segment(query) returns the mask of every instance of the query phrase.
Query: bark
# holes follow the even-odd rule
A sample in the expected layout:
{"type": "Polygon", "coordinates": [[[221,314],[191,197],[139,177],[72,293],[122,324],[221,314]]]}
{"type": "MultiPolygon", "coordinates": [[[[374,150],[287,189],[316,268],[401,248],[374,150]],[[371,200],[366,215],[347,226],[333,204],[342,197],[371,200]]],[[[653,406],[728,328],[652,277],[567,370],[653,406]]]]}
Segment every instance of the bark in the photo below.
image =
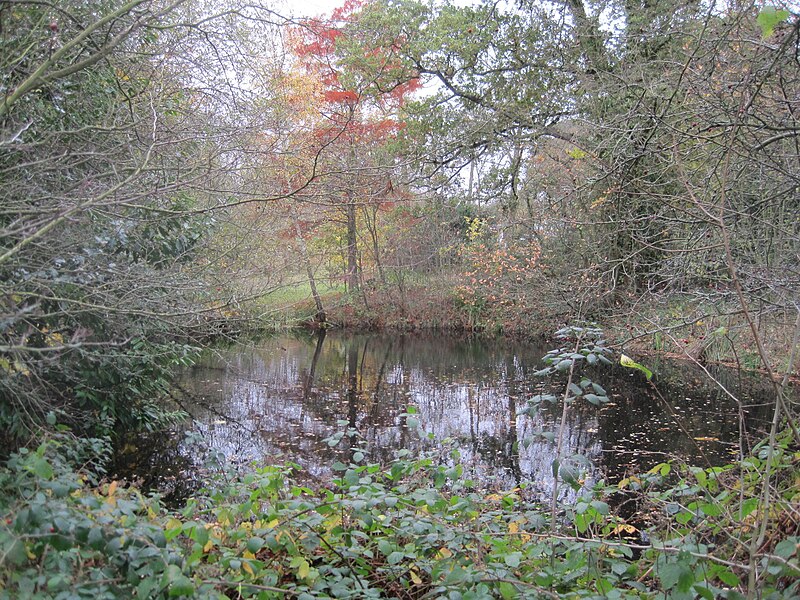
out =
{"type": "Polygon", "coordinates": [[[347,279],[348,291],[353,292],[360,289],[359,281],[358,264],[357,230],[356,215],[356,207],[352,197],[349,197],[347,205],[347,261],[348,265],[347,272],[347,279]]]}
{"type": "Polygon", "coordinates": [[[292,206],[291,214],[302,259],[305,266],[310,287],[317,311],[316,316],[318,322],[323,326],[326,322],[326,312],[321,298],[317,288],[313,269],[305,240],[302,234],[296,208],[292,206]]]}

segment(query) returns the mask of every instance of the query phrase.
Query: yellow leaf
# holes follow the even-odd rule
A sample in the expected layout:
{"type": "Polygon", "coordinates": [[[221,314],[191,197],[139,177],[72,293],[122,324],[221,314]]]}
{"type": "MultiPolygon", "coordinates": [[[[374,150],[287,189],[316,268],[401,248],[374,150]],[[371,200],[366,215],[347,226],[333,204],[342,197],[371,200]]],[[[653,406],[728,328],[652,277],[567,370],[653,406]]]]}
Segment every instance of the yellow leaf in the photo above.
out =
{"type": "Polygon", "coordinates": [[[251,552],[246,550],[243,554],[243,557],[247,559],[255,559],[255,555],[251,552]]]}
{"type": "Polygon", "coordinates": [[[508,526],[509,532],[509,533],[513,534],[518,533],[519,529],[519,523],[515,521],[514,522],[510,522],[508,526]]]}
{"type": "Polygon", "coordinates": [[[307,578],[310,572],[310,565],[306,560],[302,560],[299,565],[297,573],[299,578],[303,579],[307,578]]]}
{"type": "Polygon", "coordinates": [[[638,531],[636,527],[628,524],[619,524],[614,528],[613,533],[634,533],[638,531]]]}
{"type": "Polygon", "coordinates": [[[250,562],[243,562],[242,565],[243,570],[247,572],[249,575],[254,576],[254,571],[252,567],[249,563],[250,562]]]}
{"type": "Polygon", "coordinates": [[[440,558],[449,558],[452,556],[452,552],[447,548],[445,547],[441,547],[436,555],[440,558]]]}
{"type": "Polygon", "coordinates": [[[210,538],[203,548],[203,552],[206,553],[210,552],[214,545],[213,539],[212,541],[210,538]]]}
{"type": "Polygon", "coordinates": [[[49,347],[53,347],[58,346],[63,344],[64,340],[62,334],[56,332],[46,336],[46,343],[49,347]]]}
{"type": "Polygon", "coordinates": [[[107,492],[107,496],[111,497],[112,496],[114,495],[116,491],[118,486],[118,482],[116,481],[112,481],[112,482],[109,486],[107,492]]]}
{"type": "Polygon", "coordinates": [[[267,524],[267,528],[271,529],[272,528],[276,527],[279,523],[279,520],[277,519],[273,519],[267,524]]]}
{"type": "Polygon", "coordinates": [[[409,573],[411,578],[412,582],[417,585],[421,585],[422,584],[422,580],[419,576],[417,572],[412,568],[409,573]]]}

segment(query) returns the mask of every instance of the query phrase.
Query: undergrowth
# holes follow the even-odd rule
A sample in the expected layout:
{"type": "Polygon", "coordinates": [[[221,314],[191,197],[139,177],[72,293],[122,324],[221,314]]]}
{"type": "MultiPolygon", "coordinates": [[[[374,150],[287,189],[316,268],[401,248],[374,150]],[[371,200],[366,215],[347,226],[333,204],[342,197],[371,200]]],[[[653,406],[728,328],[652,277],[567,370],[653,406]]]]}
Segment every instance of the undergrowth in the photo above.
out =
{"type": "MultiPolygon", "coordinates": [[[[553,532],[550,509],[525,500],[524,489],[485,493],[465,479],[459,464],[401,453],[388,465],[368,464],[356,450],[351,464],[333,464],[339,476],[326,487],[312,489],[297,484],[297,466],[267,467],[229,479],[222,477],[178,510],[167,510],[158,499],[114,481],[98,484],[66,463],[58,440],[13,455],[0,480],[0,598],[526,598],[741,598],[749,566],[743,554],[753,533],[753,522],[765,509],[759,497],[759,480],[767,455],[760,448],[739,464],[708,469],[665,463],[638,477],[584,491],[575,505],[559,508],[553,532]],[[620,516],[621,497],[637,504],[636,518],[620,516]]],[[[772,457],[778,496],[767,508],[774,527],[758,553],[757,570],[762,598],[793,598],[800,594],[797,505],[800,498],[800,452],[791,448],[786,437],[772,457]]]]}

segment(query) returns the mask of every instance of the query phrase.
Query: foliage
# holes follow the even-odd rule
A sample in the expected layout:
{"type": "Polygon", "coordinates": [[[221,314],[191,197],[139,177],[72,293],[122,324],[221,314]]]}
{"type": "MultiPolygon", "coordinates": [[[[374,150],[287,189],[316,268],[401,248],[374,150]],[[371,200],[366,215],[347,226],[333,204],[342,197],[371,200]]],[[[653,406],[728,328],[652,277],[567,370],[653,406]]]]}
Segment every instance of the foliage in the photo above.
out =
{"type": "Polygon", "coordinates": [[[476,329],[481,325],[491,327],[493,322],[501,325],[519,318],[521,312],[530,312],[536,305],[533,300],[535,286],[541,282],[541,271],[539,265],[540,250],[537,244],[511,241],[496,245],[488,240],[489,232],[487,222],[479,218],[467,219],[468,225],[466,233],[467,238],[460,249],[460,256],[465,268],[461,275],[465,283],[455,288],[454,293],[460,306],[467,312],[471,326],[476,329]]]}
{"type": "MultiPolygon", "coordinates": [[[[740,559],[742,545],[753,535],[752,516],[764,509],[759,496],[760,449],[738,466],[705,469],[665,464],[613,486],[585,490],[574,505],[565,507],[552,536],[546,532],[550,518],[546,511],[525,499],[525,488],[486,493],[464,478],[456,454],[443,463],[432,457],[413,458],[403,452],[387,466],[368,463],[355,445],[351,463],[332,465],[340,475],[328,485],[314,490],[295,483],[296,466],[258,468],[250,474],[219,481],[178,511],[168,511],[157,500],[113,482],[94,487],[59,458],[55,442],[13,455],[0,480],[3,520],[0,530],[0,597],[153,597],[225,597],[232,592],[243,598],[442,597],[501,598],[578,597],[650,598],[666,593],[675,598],[739,598],[746,565],[740,559]],[[618,513],[619,496],[636,501],[648,521],[626,519],[618,513]],[[677,468],[680,479],[669,479],[677,468]]],[[[785,443],[773,459],[783,496],[780,504],[772,507],[778,527],[759,551],[758,575],[764,598],[791,598],[798,593],[797,521],[791,510],[797,499],[798,454],[785,443]]],[[[344,431],[329,443],[354,443],[344,431]]]]}
{"type": "MultiPolygon", "coordinates": [[[[58,414],[58,421],[91,434],[164,418],[154,407],[163,398],[171,368],[186,361],[190,336],[203,337],[208,320],[200,313],[231,302],[212,285],[208,266],[218,259],[206,255],[208,237],[219,225],[206,211],[212,202],[211,181],[224,187],[219,171],[221,156],[230,151],[231,138],[224,135],[225,120],[219,112],[226,97],[218,95],[212,130],[208,107],[197,92],[207,84],[206,62],[194,60],[190,76],[180,62],[198,53],[202,44],[191,36],[192,8],[148,2],[60,2],[57,6],[24,1],[0,8],[3,35],[0,44],[0,182],[0,420],[3,454],[48,424],[48,415],[58,414]]],[[[207,12],[204,23],[216,23],[219,18],[207,12]]]]}

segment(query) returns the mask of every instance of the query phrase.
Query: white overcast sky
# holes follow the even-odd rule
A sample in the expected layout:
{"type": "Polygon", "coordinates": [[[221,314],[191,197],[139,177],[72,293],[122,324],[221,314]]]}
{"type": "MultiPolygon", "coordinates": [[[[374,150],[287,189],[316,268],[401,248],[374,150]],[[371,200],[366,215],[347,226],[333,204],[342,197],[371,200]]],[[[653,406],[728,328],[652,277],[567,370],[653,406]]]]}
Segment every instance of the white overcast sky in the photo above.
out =
{"type": "Polygon", "coordinates": [[[292,15],[296,17],[302,16],[309,17],[324,15],[329,15],[331,11],[344,3],[344,0],[284,0],[284,4],[292,15]]]}

